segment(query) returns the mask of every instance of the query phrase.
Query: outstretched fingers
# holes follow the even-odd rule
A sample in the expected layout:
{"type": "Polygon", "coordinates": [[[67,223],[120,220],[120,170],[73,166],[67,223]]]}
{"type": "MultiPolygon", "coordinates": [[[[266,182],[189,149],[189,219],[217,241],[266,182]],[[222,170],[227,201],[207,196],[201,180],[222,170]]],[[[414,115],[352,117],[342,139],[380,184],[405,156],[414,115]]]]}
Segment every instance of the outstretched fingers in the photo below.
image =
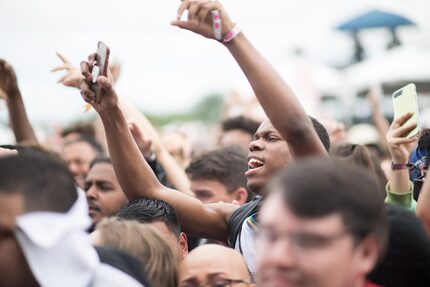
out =
{"type": "Polygon", "coordinates": [[[60,59],[63,63],[64,64],[70,64],[69,60],[62,54],[58,52],[56,52],[56,54],[60,59]]]}

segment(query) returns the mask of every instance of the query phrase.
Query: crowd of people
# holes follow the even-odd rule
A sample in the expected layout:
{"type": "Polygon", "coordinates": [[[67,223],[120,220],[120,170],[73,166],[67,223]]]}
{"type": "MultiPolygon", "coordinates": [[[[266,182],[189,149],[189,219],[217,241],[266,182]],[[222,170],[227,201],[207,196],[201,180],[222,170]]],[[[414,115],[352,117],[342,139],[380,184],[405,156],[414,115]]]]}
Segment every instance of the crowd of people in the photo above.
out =
{"type": "Polygon", "coordinates": [[[54,69],[67,72],[60,82],[81,92],[81,98],[98,113],[96,128],[83,124],[63,130],[59,149],[38,139],[28,118],[14,69],[4,60],[0,60],[0,95],[6,100],[16,144],[0,147],[0,286],[150,286],[157,287],[310,286],[321,287],[430,286],[430,182],[425,179],[430,160],[430,134],[426,129],[417,137],[406,137],[418,124],[408,122],[412,113],[395,118],[391,124],[374,108],[374,121],[380,135],[379,144],[366,145],[350,142],[336,128],[308,115],[287,83],[255,48],[218,1],[200,0],[183,0],[172,25],[220,42],[233,57],[244,73],[267,117],[262,123],[244,116],[225,119],[220,125],[221,134],[216,148],[197,153],[186,143],[186,137],[178,133],[167,141],[140,112],[117,94],[115,84],[119,70],[114,67],[104,76],[93,77],[95,54],[91,55],[77,68],[60,55],[63,65],[54,69]],[[214,21],[220,19],[221,41],[214,32],[214,21]],[[218,18],[213,18],[213,11],[218,11],[218,18]],[[99,86],[97,94],[93,83],[99,86]]]}

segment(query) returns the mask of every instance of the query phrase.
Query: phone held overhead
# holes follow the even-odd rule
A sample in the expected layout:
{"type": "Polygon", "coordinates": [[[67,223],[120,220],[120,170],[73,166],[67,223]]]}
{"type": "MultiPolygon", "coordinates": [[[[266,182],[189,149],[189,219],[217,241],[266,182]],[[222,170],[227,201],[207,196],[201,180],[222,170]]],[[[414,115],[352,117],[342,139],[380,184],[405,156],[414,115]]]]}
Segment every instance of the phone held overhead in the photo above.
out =
{"type": "Polygon", "coordinates": [[[412,117],[403,125],[405,125],[416,123],[417,127],[404,137],[412,138],[420,133],[417,95],[415,84],[411,83],[394,92],[392,96],[393,101],[394,113],[394,118],[398,118],[408,113],[412,113],[412,117]]]}
{"type": "Polygon", "coordinates": [[[95,94],[95,98],[97,103],[99,103],[101,98],[100,92],[101,92],[100,88],[96,80],[98,76],[103,76],[107,77],[108,75],[108,70],[110,50],[108,46],[104,43],[102,41],[98,41],[96,56],[94,64],[92,68],[92,78],[93,78],[92,82],[91,89],[95,94]]]}

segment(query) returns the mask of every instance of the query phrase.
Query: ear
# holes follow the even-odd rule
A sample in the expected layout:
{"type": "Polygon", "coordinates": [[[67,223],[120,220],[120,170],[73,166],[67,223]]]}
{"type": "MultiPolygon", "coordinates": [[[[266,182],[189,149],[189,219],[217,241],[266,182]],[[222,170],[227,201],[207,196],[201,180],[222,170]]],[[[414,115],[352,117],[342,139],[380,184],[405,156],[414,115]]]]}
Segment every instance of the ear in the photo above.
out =
{"type": "Polygon", "coordinates": [[[380,240],[375,235],[371,234],[362,240],[357,247],[355,252],[357,256],[356,260],[357,274],[365,276],[373,270],[377,263],[379,258],[382,251],[382,244],[380,240]]]}
{"type": "Polygon", "coordinates": [[[233,197],[233,203],[240,205],[242,205],[246,203],[249,195],[247,189],[243,187],[241,187],[237,189],[232,193],[233,197]]]}
{"type": "Polygon", "coordinates": [[[179,241],[181,250],[182,258],[184,258],[188,253],[188,242],[187,235],[183,232],[180,233],[179,241]]]}

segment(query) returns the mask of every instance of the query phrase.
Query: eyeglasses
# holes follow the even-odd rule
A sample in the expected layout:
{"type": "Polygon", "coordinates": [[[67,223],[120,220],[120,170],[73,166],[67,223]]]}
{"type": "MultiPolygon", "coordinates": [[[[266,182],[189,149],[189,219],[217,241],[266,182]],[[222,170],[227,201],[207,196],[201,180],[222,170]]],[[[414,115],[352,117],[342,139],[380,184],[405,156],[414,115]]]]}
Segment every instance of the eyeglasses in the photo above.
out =
{"type": "Polygon", "coordinates": [[[181,284],[180,287],[231,287],[237,284],[242,284],[249,285],[251,284],[243,280],[227,279],[214,279],[209,282],[205,284],[201,285],[195,285],[197,284],[189,283],[181,284]]]}
{"type": "Polygon", "coordinates": [[[257,234],[256,241],[255,241],[257,249],[264,250],[271,247],[277,242],[287,239],[292,249],[299,253],[313,251],[321,249],[327,246],[332,242],[345,236],[349,234],[346,230],[342,231],[330,236],[310,233],[288,233],[280,234],[270,230],[262,228],[260,228],[257,234]]]}

